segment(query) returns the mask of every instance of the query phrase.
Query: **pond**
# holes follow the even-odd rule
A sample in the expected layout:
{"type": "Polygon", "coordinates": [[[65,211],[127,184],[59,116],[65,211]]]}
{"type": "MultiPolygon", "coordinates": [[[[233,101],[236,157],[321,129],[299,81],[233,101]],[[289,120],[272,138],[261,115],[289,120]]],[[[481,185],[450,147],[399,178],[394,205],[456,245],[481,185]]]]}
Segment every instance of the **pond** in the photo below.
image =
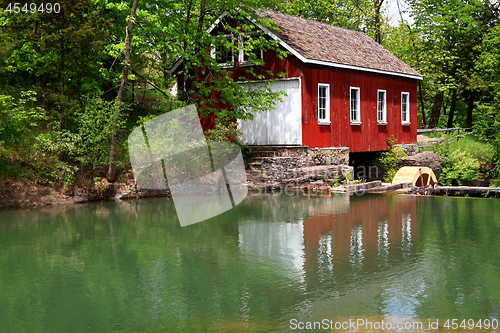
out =
{"type": "Polygon", "coordinates": [[[500,307],[500,202],[494,199],[400,196],[392,195],[334,195],[330,197],[309,197],[299,193],[250,195],[236,208],[210,220],[180,228],[172,201],[164,198],[45,207],[37,209],[0,211],[0,332],[258,332],[337,331],[361,332],[382,330],[399,332],[444,331],[453,328],[483,331],[487,325],[499,333],[500,307]]]}

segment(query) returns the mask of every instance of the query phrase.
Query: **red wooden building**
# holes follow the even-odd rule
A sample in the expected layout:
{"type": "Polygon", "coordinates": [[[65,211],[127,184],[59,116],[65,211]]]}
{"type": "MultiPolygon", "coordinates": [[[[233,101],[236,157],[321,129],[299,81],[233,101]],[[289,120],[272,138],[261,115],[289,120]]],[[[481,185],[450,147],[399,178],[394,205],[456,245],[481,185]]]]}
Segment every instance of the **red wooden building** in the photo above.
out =
{"type": "MultiPolygon", "coordinates": [[[[255,113],[252,121],[242,121],[239,125],[244,134],[241,140],[250,145],[304,145],[310,148],[321,147],[348,147],[350,152],[378,151],[387,149],[386,139],[393,135],[399,144],[415,144],[417,132],[417,81],[422,79],[421,75],[365,34],[265,9],[257,14],[262,17],[267,17],[276,24],[280,31],[270,30],[255,22],[255,33],[265,32],[269,37],[278,41],[280,46],[291,53],[285,58],[280,60],[274,51],[257,50],[257,54],[266,64],[257,70],[269,79],[265,71],[284,72],[287,76],[272,84],[273,91],[285,91],[288,96],[282,97],[283,102],[276,102],[276,109],[268,112],[255,113]]],[[[220,65],[230,69],[235,77],[246,76],[246,67],[251,65],[241,50],[240,53],[221,57],[220,65]]],[[[218,34],[222,29],[221,18],[214,24],[213,33],[218,34]]],[[[240,24],[228,17],[223,20],[235,25],[240,24]]],[[[172,72],[180,65],[180,61],[173,67],[172,72]]]]}

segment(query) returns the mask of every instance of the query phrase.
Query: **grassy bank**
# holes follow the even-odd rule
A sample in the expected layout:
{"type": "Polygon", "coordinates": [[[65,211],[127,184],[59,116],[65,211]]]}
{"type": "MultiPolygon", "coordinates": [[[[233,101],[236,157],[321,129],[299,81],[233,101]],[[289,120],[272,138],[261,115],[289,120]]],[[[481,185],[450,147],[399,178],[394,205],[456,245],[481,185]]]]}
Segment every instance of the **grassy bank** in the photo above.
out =
{"type": "MultiPolygon", "coordinates": [[[[472,134],[448,141],[457,135],[458,131],[455,131],[444,135],[444,142],[442,145],[438,143],[434,144],[432,148],[423,148],[426,150],[432,150],[437,154],[443,156],[443,171],[439,180],[439,184],[448,186],[455,185],[468,185],[497,186],[500,184],[499,179],[499,158],[498,153],[493,144],[481,140],[472,134]]],[[[433,133],[429,133],[428,137],[440,137],[433,133]]]]}

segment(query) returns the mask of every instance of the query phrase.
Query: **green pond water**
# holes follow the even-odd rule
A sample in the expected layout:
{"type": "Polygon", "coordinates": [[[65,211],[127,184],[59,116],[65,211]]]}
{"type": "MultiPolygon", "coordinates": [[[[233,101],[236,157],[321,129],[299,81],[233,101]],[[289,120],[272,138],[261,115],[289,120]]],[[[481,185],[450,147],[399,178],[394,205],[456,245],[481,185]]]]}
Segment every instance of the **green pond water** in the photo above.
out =
{"type": "MultiPolygon", "coordinates": [[[[316,327],[315,331],[372,331],[368,326],[341,328],[335,324],[351,321],[409,323],[419,321],[427,325],[438,321],[439,327],[422,331],[446,331],[446,320],[456,319],[457,327],[465,319],[475,322],[488,320],[492,326],[500,320],[500,200],[488,199],[380,195],[313,197],[288,194],[250,195],[236,208],[210,220],[180,228],[172,201],[164,198],[47,207],[38,209],[0,211],[0,332],[288,332],[307,331],[311,324],[329,322],[329,326],[316,327]]],[[[421,332],[407,328],[392,331],[421,332]]]]}

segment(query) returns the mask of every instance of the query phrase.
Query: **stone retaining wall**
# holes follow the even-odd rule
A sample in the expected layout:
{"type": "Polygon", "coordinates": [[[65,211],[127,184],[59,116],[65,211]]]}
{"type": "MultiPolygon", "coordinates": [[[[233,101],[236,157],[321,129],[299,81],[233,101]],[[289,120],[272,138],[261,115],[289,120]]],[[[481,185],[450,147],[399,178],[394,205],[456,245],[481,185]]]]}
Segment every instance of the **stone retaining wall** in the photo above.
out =
{"type": "Polygon", "coordinates": [[[349,161],[349,147],[330,147],[328,148],[310,148],[308,152],[308,161],[310,165],[348,165],[349,161]]]}

